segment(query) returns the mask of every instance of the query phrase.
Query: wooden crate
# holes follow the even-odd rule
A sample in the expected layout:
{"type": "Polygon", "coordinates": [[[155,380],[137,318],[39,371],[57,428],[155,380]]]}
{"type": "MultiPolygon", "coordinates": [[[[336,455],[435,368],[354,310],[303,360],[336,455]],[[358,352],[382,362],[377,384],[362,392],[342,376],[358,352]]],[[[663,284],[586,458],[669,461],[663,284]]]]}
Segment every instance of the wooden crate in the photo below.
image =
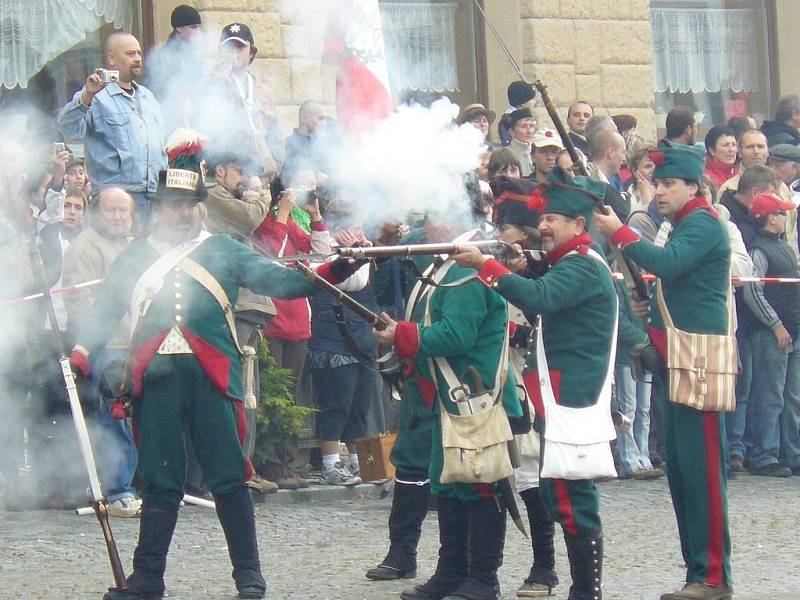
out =
{"type": "Polygon", "coordinates": [[[392,478],[395,474],[395,468],[390,459],[391,451],[397,436],[396,432],[381,435],[363,438],[356,440],[356,449],[359,461],[360,475],[363,482],[383,480],[392,478]]]}

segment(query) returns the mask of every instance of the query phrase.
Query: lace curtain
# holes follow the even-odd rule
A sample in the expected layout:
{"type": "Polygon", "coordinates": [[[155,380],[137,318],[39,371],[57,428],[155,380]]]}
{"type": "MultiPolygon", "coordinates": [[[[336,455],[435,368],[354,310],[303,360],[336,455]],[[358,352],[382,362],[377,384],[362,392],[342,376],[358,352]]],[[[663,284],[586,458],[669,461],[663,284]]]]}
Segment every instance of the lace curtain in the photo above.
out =
{"type": "Polygon", "coordinates": [[[47,62],[85,39],[87,33],[97,30],[105,23],[112,23],[117,28],[130,31],[133,25],[134,3],[130,0],[0,0],[0,84],[10,89],[18,85],[25,88],[30,80],[47,62]]]}
{"type": "Polygon", "coordinates": [[[388,68],[392,90],[395,95],[401,90],[441,92],[454,92],[459,90],[457,69],[455,20],[457,3],[419,3],[381,2],[380,7],[388,68]]]}
{"type": "Polygon", "coordinates": [[[669,9],[653,8],[652,12],[653,60],[656,92],[700,93],[727,90],[735,92],[750,92],[759,90],[759,36],[756,29],[757,15],[755,9],[669,9]]]}

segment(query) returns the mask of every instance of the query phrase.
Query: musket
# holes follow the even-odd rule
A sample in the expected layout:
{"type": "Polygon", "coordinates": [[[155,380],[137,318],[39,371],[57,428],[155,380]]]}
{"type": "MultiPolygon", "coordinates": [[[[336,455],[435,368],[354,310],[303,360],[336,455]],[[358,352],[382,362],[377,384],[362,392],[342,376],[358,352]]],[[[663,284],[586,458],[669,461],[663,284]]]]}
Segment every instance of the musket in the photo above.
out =
{"type": "MultiPolygon", "coordinates": [[[[546,86],[538,79],[532,83],[527,80],[520,66],[496,29],[488,18],[478,0],[473,0],[485,23],[488,27],[521,80],[535,87],[539,93],[545,108],[564,145],[580,175],[589,176],[582,154],[578,153],[550,97],[546,86]]],[[[636,293],[640,300],[647,300],[649,296],[647,286],[634,262],[622,252],[615,248],[613,254],[622,258],[629,273],[636,293]]],[[[605,212],[606,206],[603,200],[595,197],[599,211],[605,212]]]]}
{"type": "MultiPolygon", "coordinates": [[[[295,266],[312,284],[335,297],[340,303],[371,324],[376,330],[381,331],[385,330],[388,324],[386,320],[320,276],[302,262],[297,262],[295,266]]],[[[387,383],[395,387],[399,392],[404,388],[403,378],[403,365],[394,352],[390,352],[374,360],[378,367],[378,371],[387,383]]],[[[352,351],[361,353],[356,346],[352,351]]]]}
{"type": "Polygon", "coordinates": [[[42,290],[48,317],[57,346],[61,369],[82,457],[87,470],[92,498],[92,507],[99,523],[103,534],[116,588],[120,590],[128,589],[123,567],[109,521],[105,497],[102,492],[91,444],[73,372],[59,328],[53,303],[47,283],[41,254],[34,240],[29,241],[34,273],[42,290]]]}
{"type": "Polygon", "coordinates": [[[499,240],[487,240],[468,241],[457,243],[438,243],[392,246],[357,247],[342,247],[336,248],[335,252],[340,256],[358,259],[393,257],[399,256],[404,257],[418,255],[425,255],[452,254],[456,253],[459,246],[471,246],[481,249],[506,248],[508,244],[499,240]]]}

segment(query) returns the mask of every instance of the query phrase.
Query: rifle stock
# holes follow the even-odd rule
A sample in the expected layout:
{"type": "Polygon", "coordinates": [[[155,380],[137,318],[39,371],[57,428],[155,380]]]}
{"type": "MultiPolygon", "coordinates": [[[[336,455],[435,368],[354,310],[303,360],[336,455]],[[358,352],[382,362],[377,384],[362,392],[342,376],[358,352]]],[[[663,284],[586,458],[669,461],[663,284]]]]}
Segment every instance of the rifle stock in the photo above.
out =
{"type": "Polygon", "coordinates": [[[385,329],[387,325],[386,321],[381,317],[329,282],[321,277],[302,262],[299,262],[295,265],[298,270],[302,272],[309,281],[322,290],[332,295],[336,298],[345,306],[354,312],[373,326],[376,330],[380,331],[385,329]]]}

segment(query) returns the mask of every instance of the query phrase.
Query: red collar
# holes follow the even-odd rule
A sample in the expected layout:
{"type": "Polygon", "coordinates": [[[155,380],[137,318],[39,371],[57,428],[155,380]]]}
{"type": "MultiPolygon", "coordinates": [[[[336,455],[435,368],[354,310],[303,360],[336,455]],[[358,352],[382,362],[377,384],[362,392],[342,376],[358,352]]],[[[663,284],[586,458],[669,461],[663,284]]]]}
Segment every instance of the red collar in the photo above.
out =
{"type": "Polygon", "coordinates": [[[569,240],[558,247],[551,250],[548,254],[548,262],[552,265],[562,258],[572,250],[576,250],[581,254],[587,254],[589,249],[593,242],[593,241],[589,234],[585,232],[569,240]]]}
{"type": "Polygon", "coordinates": [[[710,206],[708,204],[707,200],[702,196],[699,195],[686,203],[677,213],[674,220],[674,224],[678,223],[694,211],[700,209],[708,211],[712,216],[717,217],[718,215],[717,211],[710,206]]]}

